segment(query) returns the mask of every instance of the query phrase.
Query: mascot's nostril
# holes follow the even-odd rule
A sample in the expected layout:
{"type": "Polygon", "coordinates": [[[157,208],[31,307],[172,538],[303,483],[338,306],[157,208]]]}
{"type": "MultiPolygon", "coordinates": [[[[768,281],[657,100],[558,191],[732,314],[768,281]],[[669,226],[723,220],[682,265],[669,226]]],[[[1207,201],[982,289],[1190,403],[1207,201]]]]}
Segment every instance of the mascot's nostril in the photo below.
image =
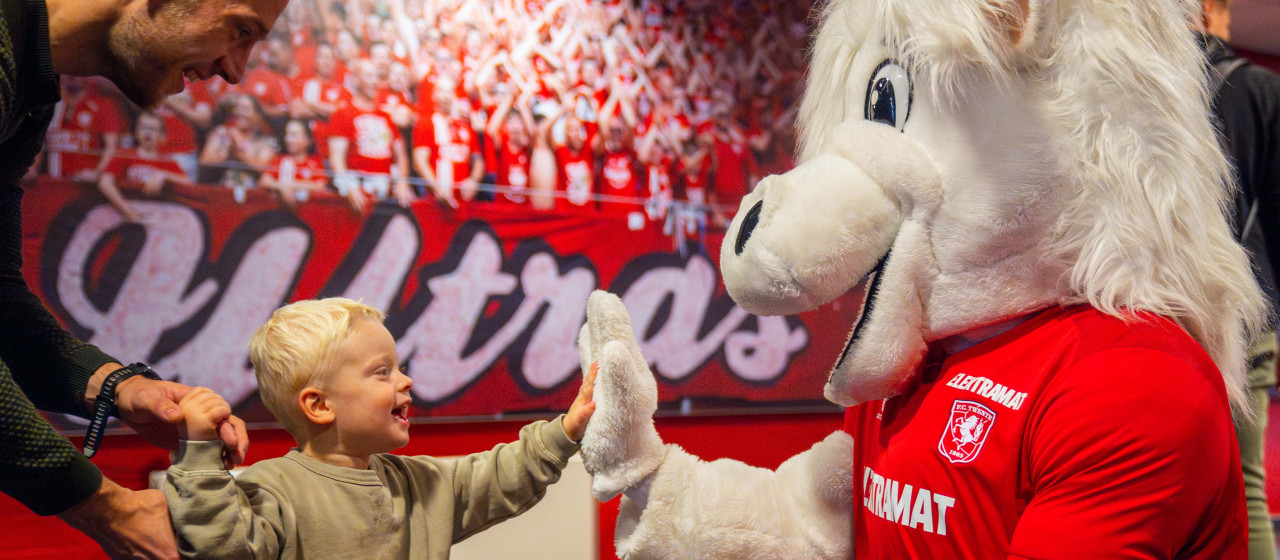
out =
{"type": "Polygon", "coordinates": [[[759,220],[759,215],[762,209],[763,201],[757,201],[743,218],[735,243],[735,255],[741,255],[744,249],[745,244],[750,237],[759,220]]]}

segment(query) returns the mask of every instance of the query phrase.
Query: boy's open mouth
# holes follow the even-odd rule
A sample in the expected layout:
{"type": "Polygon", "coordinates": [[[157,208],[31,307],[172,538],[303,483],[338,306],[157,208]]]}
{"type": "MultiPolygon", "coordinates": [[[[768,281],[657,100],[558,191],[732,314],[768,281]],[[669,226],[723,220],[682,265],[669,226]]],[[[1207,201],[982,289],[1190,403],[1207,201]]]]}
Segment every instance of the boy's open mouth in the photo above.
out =
{"type": "Polygon", "coordinates": [[[408,413],[410,405],[411,404],[407,403],[391,411],[391,415],[397,422],[405,425],[409,425],[408,413]]]}

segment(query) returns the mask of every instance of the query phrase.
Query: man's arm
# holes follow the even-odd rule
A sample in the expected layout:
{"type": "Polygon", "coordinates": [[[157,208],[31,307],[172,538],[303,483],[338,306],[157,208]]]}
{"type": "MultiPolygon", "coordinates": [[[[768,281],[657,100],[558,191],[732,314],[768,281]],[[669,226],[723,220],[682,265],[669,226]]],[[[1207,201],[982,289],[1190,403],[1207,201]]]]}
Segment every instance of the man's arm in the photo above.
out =
{"type": "Polygon", "coordinates": [[[85,416],[82,400],[89,378],[104,364],[117,361],[94,346],[82,342],[64,330],[29,288],[22,273],[21,188],[4,184],[0,189],[0,356],[9,367],[14,381],[39,409],[85,416]]]}

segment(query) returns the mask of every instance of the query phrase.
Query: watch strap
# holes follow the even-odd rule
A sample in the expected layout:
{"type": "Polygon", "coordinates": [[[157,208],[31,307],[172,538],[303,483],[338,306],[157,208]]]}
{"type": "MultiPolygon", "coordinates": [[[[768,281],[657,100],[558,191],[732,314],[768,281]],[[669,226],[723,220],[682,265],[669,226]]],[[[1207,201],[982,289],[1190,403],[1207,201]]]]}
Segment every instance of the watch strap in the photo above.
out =
{"type": "Polygon", "coordinates": [[[107,375],[102,384],[95,402],[94,411],[87,430],[84,443],[83,452],[86,457],[91,457],[95,454],[104,434],[107,423],[111,416],[116,416],[118,411],[115,403],[117,386],[125,380],[140,375],[155,380],[161,379],[148,365],[139,362],[124,366],[107,375]]]}

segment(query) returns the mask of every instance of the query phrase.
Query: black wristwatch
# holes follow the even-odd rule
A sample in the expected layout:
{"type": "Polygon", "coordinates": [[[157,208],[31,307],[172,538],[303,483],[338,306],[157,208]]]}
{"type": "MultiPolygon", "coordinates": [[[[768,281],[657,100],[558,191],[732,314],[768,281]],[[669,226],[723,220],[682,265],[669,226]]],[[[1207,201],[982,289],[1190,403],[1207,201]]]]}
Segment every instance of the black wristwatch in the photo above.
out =
{"type": "Polygon", "coordinates": [[[111,416],[119,416],[115,401],[116,397],[116,389],[122,381],[140,375],[155,380],[161,379],[148,365],[139,362],[122,367],[109,374],[102,383],[101,388],[95,402],[95,407],[85,437],[83,452],[86,457],[91,457],[95,454],[104,432],[107,422],[111,416]]]}

